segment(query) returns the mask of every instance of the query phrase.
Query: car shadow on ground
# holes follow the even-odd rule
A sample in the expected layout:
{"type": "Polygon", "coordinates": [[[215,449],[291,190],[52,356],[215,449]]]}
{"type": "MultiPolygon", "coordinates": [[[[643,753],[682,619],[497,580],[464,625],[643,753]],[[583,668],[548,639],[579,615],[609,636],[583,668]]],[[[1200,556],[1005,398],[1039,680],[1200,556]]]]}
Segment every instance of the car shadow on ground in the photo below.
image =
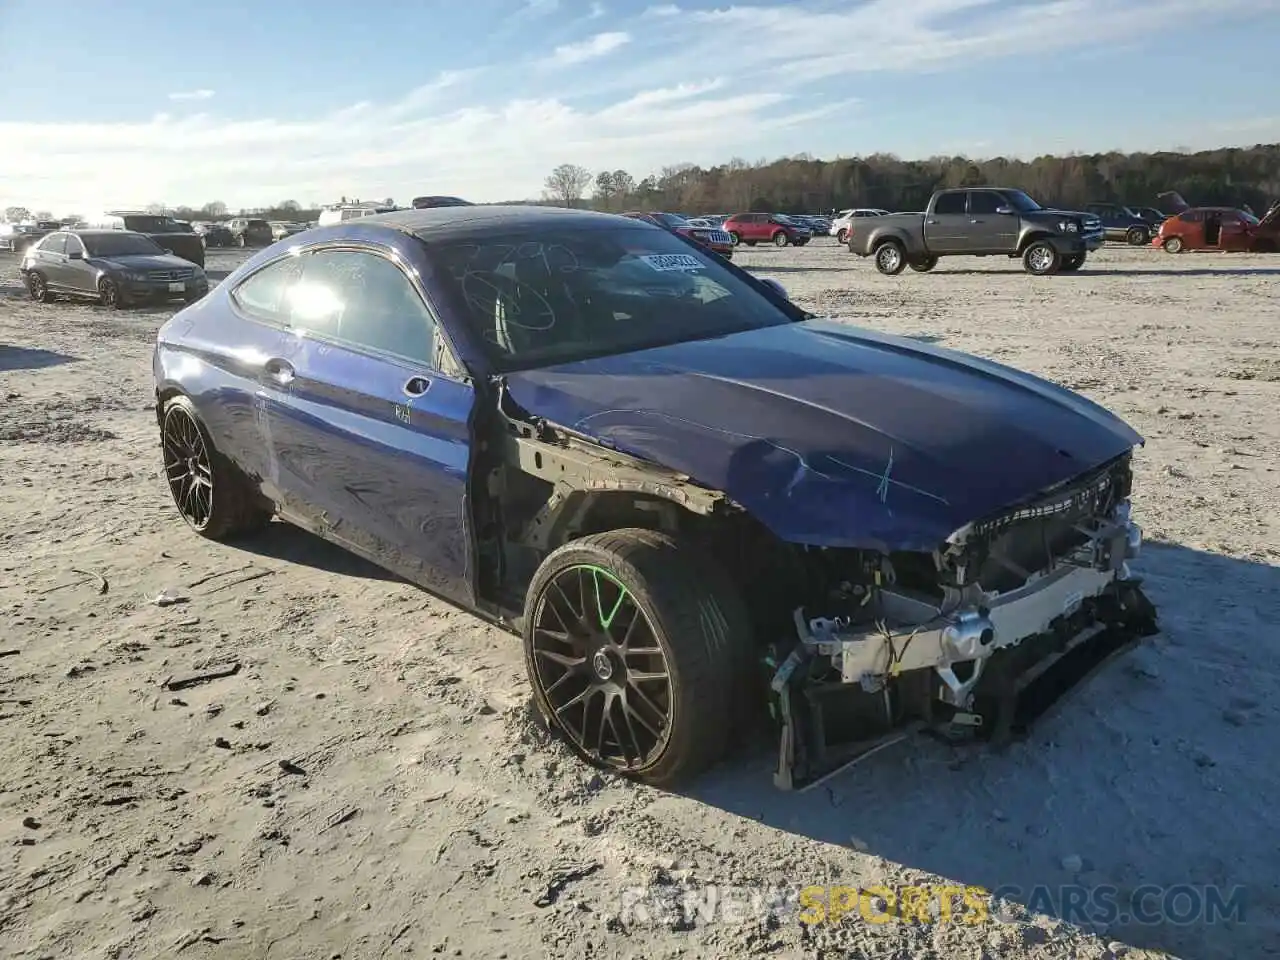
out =
{"type": "Polygon", "coordinates": [[[207,279],[211,282],[217,282],[223,280],[233,271],[230,269],[205,270],[207,279]]]}
{"type": "MultiPolygon", "coordinates": [[[[1155,277],[1218,277],[1241,276],[1280,276],[1280,267],[1198,268],[1181,270],[1164,268],[1145,269],[1139,268],[1110,268],[1103,266],[1081,268],[1076,271],[1059,272],[1053,275],[1054,279],[1069,279],[1076,275],[1095,278],[1106,276],[1155,277]]],[[[933,274],[963,275],[1025,274],[1021,266],[1007,269],[987,269],[963,268],[959,269],[935,268],[933,274]]]]}
{"type": "Polygon", "coordinates": [[[5,344],[0,344],[0,371],[7,372],[26,369],[39,369],[68,363],[79,362],[82,358],[60,353],[38,349],[33,349],[5,344]]]}
{"type": "MultiPolygon", "coordinates": [[[[1138,570],[1160,612],[1161,635],[1112,664],[1033,730],[1030,738],[1000,749],[978,745],[954,746],[922,737],[893,746],[805,793],[786,793],[772,787],[773,756],[762,741],[746,762],[728,763],[701,780],[689,795],[699,801],[803,837],[858,850],[965,884],[978,885],[1006,899],[1106,934],[1104,938],[1195,957],[1273,956],[1278,940],[1274,838],[1280,825],[1280,805],[1261,801],[1261,770],[1274,760],[1275,708],[1263,694],[1276,683],[1274,624],[1280,619],[1280,568],[1172,545],[1147,543],[1138,570]],[[1205,917],[1214,896],[1219,904],[1243,904],[1238,920],[1205,917]]],[[[816,876],[794,878],[800,887],[828,882],[816,876]]]]}
{"type": "Polygon", "coordinates": [[[743,267],[750,272],[765,275],[772,273],[794,273],[805,274],[817,272],[832,272],[843,273],[854,267],[853,262],[842,266],[820,265],[780,265],[754,264],[743,267]]]}
{"type": "Polygon", "coordinates": [[[237,548],[262,557],[310,567],[327,572],[365,579],[399,583],[401,578],[322,538],[290,523],[275,520],[260,535],[234,543],[237,548]]]}

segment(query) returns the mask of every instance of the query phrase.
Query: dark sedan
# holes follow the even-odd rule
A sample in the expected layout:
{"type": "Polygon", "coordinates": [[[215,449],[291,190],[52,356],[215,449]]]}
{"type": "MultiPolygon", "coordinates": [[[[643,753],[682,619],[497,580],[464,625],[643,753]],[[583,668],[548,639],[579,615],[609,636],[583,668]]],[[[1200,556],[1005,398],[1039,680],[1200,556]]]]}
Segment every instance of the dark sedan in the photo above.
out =
{"type": "Polygon", "coordinates": [[[173,501],[192,531],[215,541],[264,533],[274,516],[306,528],[521,636],[534,700],[552,728],[587,761],[657,784],[675,784],[708,767],[749,727],[753,694],[781,721],[780,786],[802,785],[876,746],[902,727],[938,727],[949,736],[1016,729],[1154,627],[1154,613],[1128,568],[1142,537],[1130,518],[1131,453],[1142,437],[1094,402],[1035,376],[908,338],[817,318],[791,302],[782,289],[667,231],[637,220],[564,208],[495,206],[399,211],[318,228],[256,253],[197,307],[182,310],[160,329],[153,357],[160,449],[173,501]]]}
{"type": "Polygon", "coordinates": [[[167,251],[143,234],[117,230],[52,232],[26,252],[20,270],[32,300],[49,303],[58,295],[98,300],[103,306],[118,308],[137,303],[180,299],[191,303],[208,293],[209,283],[203,269],[167,251]]]}

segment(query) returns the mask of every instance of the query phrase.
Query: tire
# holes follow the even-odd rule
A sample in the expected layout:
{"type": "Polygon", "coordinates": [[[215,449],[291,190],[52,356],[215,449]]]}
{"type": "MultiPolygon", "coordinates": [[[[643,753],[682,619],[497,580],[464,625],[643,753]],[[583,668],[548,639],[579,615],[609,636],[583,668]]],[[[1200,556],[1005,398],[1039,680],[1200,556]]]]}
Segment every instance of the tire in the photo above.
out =
{"type": "Polygon", "coordinates": [[[878,245],[875,251],[875,266],[880,273],[890,276],[900,274],[906,266],[906,258],[905,251],[901,243],[895,240],[887,240],[878,245]]]}
{"type": "Polygon", "coordinates": [[[1165,252],[1172,254],[1181,254],[1184,250],[1184,244],[1181,238],[1174,236],[1166,239],[1162,245],[1165,252]]]}
{"type": "Polygon", "coordinates": [[[757,245],[758,241],[754,240],[745,240],[744,242],[747,247],[753,247],[757,245]]]}
{"type": "Polygon", "coordinates": [[[1136,246],[1142,246],[1150,243],[1150,233],[1146,228],[1140,227],[1133,227],[1126,233],[1126,239],[1129,245],[1136,246]]]}
{"type": "Polygon", "coordinates": [[[167,484],[180,515],[195,532],[210,540],[223,541],[248,536],[260,531],[271,519],[272,511],[264,508],[259,498],[239,469],[216,450],[190,399],[180,394],[166,402],[163,409],[161,436],[163,467],[167,484]],[[185,479],[194,475],[201,477],[199,482],[191,484],[185,479]]]}
{"type": "Polygon", "coordinates": [[[551,727],[585,761],[666,788],[686,782],[719,761],[729,744],[738,700],[749,674],[752,639],[744,604],[724,572],[698,549],[659,532],[628,528],[584,537],[561,546],[543,561],[529,587],[525,603],[523,652],[536,706],[551,727]]]}
{"type": "Polygon", "coordinates": [[[115,282],[109,278],[105,277],[100,280],[98,285],[99,301],[102,306],[109,309],[123,309],[124,303],[119,288],[115,282]]]}
{"type": "Polygon", "coordinates": [[[1078,270],[1085,262],[1086,258],[1086,254],[1076,254],[1061,258],[1060,270],[1064,272],[1070,272],[1078,270]]]}
{"type": "Polygon", "coordinates": [[[730,232],[729,234],[731,241],[731,243],[735,246],[739,245],[742,241],[741,235],[736,232],[730,232]]]}
{"type": "Polygon", "coordinates": [[[912,261],[908,264],[913,271],[925,273],[931,271],[938,264],[938,258],[934,256],[930,256],[912,261]]]}
{"type": "Polygon", "coordinates": [[[771,238],[775,246],[780,247],[786,247],[791,241],[787,234],[783,231],[778,231],[771,238]]]}
{"type": "Polygon", "coordinates": [[[53,301],[53,294],[49,292],[46,279],[42,274],[32,271],[27,274],[26,283],[29,295],[34,302],[49,303],[53,301]]]}
{"type": "Polygon", "coordinates": [[[807,239],[800,240],[796,240],[794,245],[798,247],[802,247],[806,245],[810,241],[807,239]]]}
{"type": "Polygon", "coordinates": [[[1023,253],[1023,262],[1025,271],[1035,276],[1046,276],[1057,272],[1061,268],[1062,257],[1049,241],[1040,240],[1032,242],[1023,253]]]}
{"type": "Polygon", "coordinates": [[[842,245],[848,242],[849,233],[848,229],[841,228],[837,233],[836,238],[837,242],[842,245]]]}

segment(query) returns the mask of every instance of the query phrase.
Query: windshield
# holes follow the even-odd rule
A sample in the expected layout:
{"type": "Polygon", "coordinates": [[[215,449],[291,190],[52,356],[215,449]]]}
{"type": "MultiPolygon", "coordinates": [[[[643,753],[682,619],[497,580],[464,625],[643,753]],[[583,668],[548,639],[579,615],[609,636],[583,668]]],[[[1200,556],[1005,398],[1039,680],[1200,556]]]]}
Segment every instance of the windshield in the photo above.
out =
{"type": "Polygon", "coordinates": [[[1043,209],[1040,205],[1024,192],[1016,190],[1005,190],[1003,195],[1013,208],[1020,212],[1032,212],[1043,209]]]}
{"type": "Polygon", "coordinates": [[[89,256],[108,258],[122,256],[145,255],[162,255],[168,252],[144,236],[126,233],[115,233],[111,234],[80,235],[89,256]]]}
{"type": "Polygon", "coordinates": [[[784,324],[796,319],[711,255],[701,253],[672,234],[643,228],[611,226],[590,231],[521,233],[454,241],[432,247],[433,258],[464,318],[500,372],[640,350],[665,344],[710,338],[744,330],[784,324]]]}
{"type": "Polygon", "coordinates": [[[676,214],[666,213],[657,213],[652,216],[666,226],[672,228],[688,225],[689,222],[683,217],[676,214]]]}
{"type": "Polygon", "coordinates": [[[185,227],[172,218],[163,216],[143,215],[130,215],[123,218],[127,229],[134,230],[144,233],[169,233],[188,232],[185,227]]]}

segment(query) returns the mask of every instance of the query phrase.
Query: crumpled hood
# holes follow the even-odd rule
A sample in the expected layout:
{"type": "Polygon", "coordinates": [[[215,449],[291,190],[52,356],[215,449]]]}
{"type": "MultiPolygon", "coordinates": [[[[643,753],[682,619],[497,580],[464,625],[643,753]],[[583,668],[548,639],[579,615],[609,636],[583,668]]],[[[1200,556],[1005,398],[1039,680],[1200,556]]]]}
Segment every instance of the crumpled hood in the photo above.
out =
{"type": "Polygon", "coordinates": [[[702,485],[723,491],[782,539],[797,543],[890,550],[929,550],[966,522],[987,517],[1119,456],[1143,440],[1128,425],[1093,402],[1039,378],[991,362],[909,339],[818,319],[507,375],[509,394],[526,410],[638,457],[686,474],[702,485]]]}

